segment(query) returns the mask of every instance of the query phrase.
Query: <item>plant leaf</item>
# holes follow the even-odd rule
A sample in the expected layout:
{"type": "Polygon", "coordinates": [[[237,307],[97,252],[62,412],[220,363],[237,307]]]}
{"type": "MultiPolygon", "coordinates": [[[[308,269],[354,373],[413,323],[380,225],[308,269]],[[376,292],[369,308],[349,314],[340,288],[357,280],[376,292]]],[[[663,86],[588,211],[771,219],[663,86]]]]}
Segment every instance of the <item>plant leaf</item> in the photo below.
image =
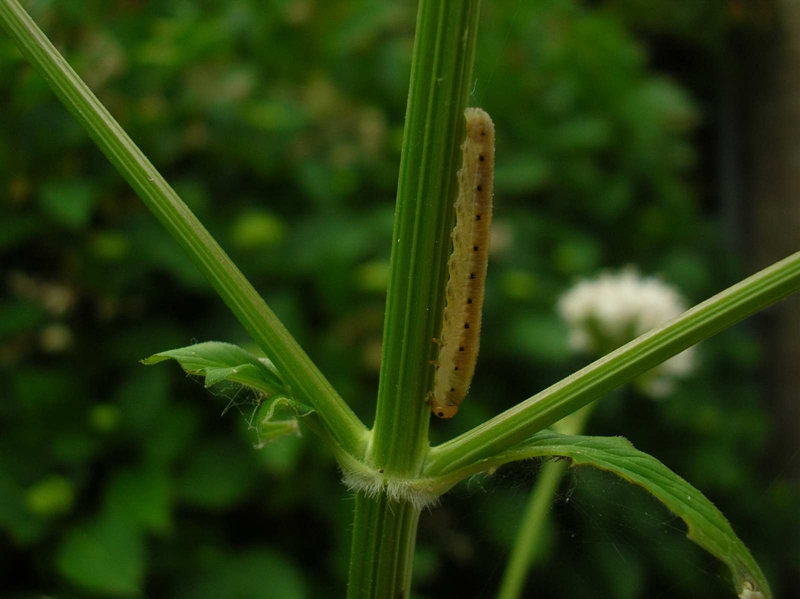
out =
{"type": "Polygon", "coordinates": [[[305,421],[314,431],[321,427],[321,423],[316,422],[318,418],[314,409],[309,406],[282,396],[278,396],[264,401],[258,410],[254,423],[261,446],[286,435],[297,434],[299,430],[298,419],[310,417],[314,422],[305,421]],[[288,412],[292,415],[289,417],[278,417],[288,412]]]}
{"type": "Polygon", "coordinates": [[[592,466],[612,473],[646,490],[686,523],[689,538],[722,561],[730,568],[736,590],[740,597],[750,599],[768,599],[772,596],[767,581],[758,565],[723,515],[702,493],[655,458],[634,448],[630,442],[620,437],[600,437],[563,435],[543,430],[530,439],[496,455],[458,471],[459,479],[509,462],[540,457],[561,457],[569,459],[572,466],[592,466]]]}
{"type": "Polygon", "coordinates": [[[288,397],[288,390],[274,366],[269,360],[257,357],[237,346],[221,342],[205,342],[182,348],[158,353],[142,361],[146,366],[172,359],[176,360],[187,373],[204,377],[206,389],[223,381],[240,384],[264,393],[268,397],[260,405],[253,423],[261,446],[287,435],[299,433],[299,419],[301,419],[332,448],[338,457],[341,450],[326,429],[317,411],[311,407],[288,397]]]}
{"type": "Polygon", "coordinates": [[[176,360],[187,373],[204,376],[207,388],[226,380],[246,386],[270,395],[287,392],[284,383],[272,363],[265,359],[260,359],[235,345],[221,342],[205,342],[178,349],[157,353],[141,362],[149,366],[170,359],[176,360]]]}
{"type": "Polygon", "coordinates": [[[73,529],[65,535],[56,553],[56,566],[59,572],[72,583],[93,593],[111,597],[133,597],[140,596],[146,565],[144,541],[141,534],[125,522],[102,516],[99,520],[73,529]]]}

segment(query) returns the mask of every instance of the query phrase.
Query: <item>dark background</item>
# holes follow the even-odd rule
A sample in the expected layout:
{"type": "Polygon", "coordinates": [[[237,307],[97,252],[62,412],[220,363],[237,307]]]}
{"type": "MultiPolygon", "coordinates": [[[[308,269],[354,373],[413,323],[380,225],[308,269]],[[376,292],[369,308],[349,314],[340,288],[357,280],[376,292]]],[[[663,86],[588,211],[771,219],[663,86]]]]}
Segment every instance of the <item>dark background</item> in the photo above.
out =
{"type": "MultiPolygon", "coordinates": [[[[138,361],[158,351],[219,339],[258,351],[211,289],[4,35],[0,35],[0,377],[0,597],[306,598],[344,596],[353,503],[328,452],[309,433],[256,450],[247,424],[255,399],[241,392],[207,392],[172,363],[145,368],[138,361]]],[[[432,442],[447,439],[551,384],[586,363],[568,350],[566,329],[555,314],[555,300],[578,278],[630,263],[673,284],[694,304],[798,248],[797,165],[792,162],[800,117],[800,15],[794,2],[752,3],[731,0],[484,1],[471,105],[485,107],[497,124],[496,214],[481,357],[470,397],[454,421],[433,423],[432,442]]],[[[368,423],[373,418],[395,191],[414,29],[416,2],[291,0],[230,1],[37,0],[23,5],[236,262],[342,395],[368,423]]],[[[800,541],[797,370],[800,311],[786,304],[701,344],[698,371],[668,399],[656,403],[626,389],[599,403],[587,433],[623,435],[693,483],[724,512],[764,569],[777,596],[790,597],[800,583],[800,541]]],[[[529,597],[732,597],[724,568],[684,538],[683,525],[642,492],[605,474],[578,469],[561,486],[540,564],[529,579],[529,597]]],[[[493,597],[537,466],[526,462],[459,486],[420,520],[414,594],[418,597],[493,597]]]]}

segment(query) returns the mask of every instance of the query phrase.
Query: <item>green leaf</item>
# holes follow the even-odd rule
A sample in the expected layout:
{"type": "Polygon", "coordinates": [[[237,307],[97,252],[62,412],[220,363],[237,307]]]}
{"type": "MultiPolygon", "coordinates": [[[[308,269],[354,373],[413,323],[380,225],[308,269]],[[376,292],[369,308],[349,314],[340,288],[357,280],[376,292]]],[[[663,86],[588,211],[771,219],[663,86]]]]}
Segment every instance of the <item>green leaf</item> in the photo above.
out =
{"type": "Polygon", "coordinates": [[[193,454],[190,462],[180,477],[177,490],[181,500],[194,506],[210,510],[220,510],[229,509],[246,497],[256,482],[253,473],[252,451],[245,451],[235,443],[220,439],[204,442],[204,446],[193,454]]]}
{"type": "Polygon", "coordinates": [[[104,518],[96,522],[73,530],[67,534],[58,551],[56,561],[58,570],[74,584],[94,593],[116,597],[129,597],[139,595],[145,569],[145,550],[142,536],[129,527],[122,520],[111,518],[104,518]]]}
{"type": "Polygon", "coordinates": [[[283,556],[268,549],[259,548],[242,553],[222,556],[209,568],[194,575],[191,581],[187,581],[188,590],[181,595],[190,599],[238,599],[246,597],[250,599],[303,599],[310,596],[302,574],[296,565],[283,556]]]}
{"type": "Polygon", "coordinates": [[[703,494],[652,456],[635,449],[628,440],[618,437],[598,437],[562,435],[544,430],[530,439],[496,455],[459,471],[460,478],[513,461],[543,457],[561,457],[569,459],[573,466],[592,466],[612,473],[646,490],[687,524],[687,537],[721,560],[730,568],[736,590],[741,597],[770,599],[771,595],[767,580],[747,548],[736,535],[726,519],[703,494]]]}
{"type": "Polygon", "coordinates": [[[98,194],[91,184],[83,180],[59,180],[45,183],[42,187],[39,197],[39,201],[42,208],[52,219],[72,229],[77,230],[83,227],[88,223],[98,199],[98,194]]]}
{"type": "Polygon", "coordinates": [[[258,358],[235,345],[219,342],[208,342],[159,353],[141,361],[149,365],[172,359],[176,360],[187,373],[205,376],[205,384],[207,388],[224,381],[240,384],[266,394],[269,398],[259,406],[253,425],[257,433],[260,447],[281,437],[298,433],[298,419],[302,418],[306,424],[338,453],[339,449],[326,430],[318,412],[311,407],[287,397],[285,387],[276,369],[268,360],[258,358]],[[290,417],[284,416],[289,411],[290,417]]]}
{"type": "Polygon", "coordinates": [[[506,333],[506,338],[510,346],[519,352],[534,359],[540,364],[551,365],[560,365],[567,361],[572,354],[567,344],[568,330],[562,320],[551,314],[539,313],[525,316],[512,321],[506,333]]]}
{"type": "Polygon", "coordinates": [[[113,519],[126,522],[133,528],[160,533],[168,532],[172,526],[171,515],[173,495],[171,482],[165,470],[158,466],[148,466],[135,469],[124,469],[115,473],[105,492],[104,506],[106,511],[113,519]]]}
{"type": "Polygon", "coordinates": [[[10,214],[3,213],[3,217],[0,221],[0,249],[7,251],[16,247],[30,240],[35,236],[42,233],[47,228],[47,224],[37,216],[33,215],[25,215],[14,213],[12,218],[10,214]]]}
{"type": "Polygon", "coordinates": [[[47,313],[41,308],[29,303],[18,301],[7,301],[0,304],[0,338],[6,338],[15,335],[28,332],[43,324],[47,319],[47,313]]]}
{"type": "Polygon", "coordinates": [[[0,530],[17,544],[21,546],[30,545],[40,540],[47,531],[46,521],[41,518],[36,517],[30,508],[29,501],[24,488],[11,474],[8,465],[0,461],[0,510],[0,530]]]}
{"type": "Polygon", "coordinates": [[[551,177],[552,168],[542,156],[531,154],[520,154],[513,158],[507,159],[503,164],[498,166],[496,170],[496,180],[497,192],[509,195],[535,192],[540,190],[546,185],[551,177]]]}
{"type": "Polygon", "coordinates": [[[39,516],[47,518],[60,516],[66,514],[72,509],[75,498],[75,488],[73,482],[63,476],[55,475],[50,475],[39,481],[29,489],[26,495],[26,503],[29,510],[39,516]]]}
{"type": "Polygon", "coordinates": [[[226,380],[243,385],[270,395],[277,393],[286,392],[280,376],[274,366],[268,360],[259,358],[234,345],[220,342],[206,342],[182,348],[158,353],[142,361],[147,366],[171,359],[176,360],[187,373],[204,376],[207,388],[226,380]]]}
{"type": "MultiPolygon", "coordinates": [[[[316,414],[313,408],[283,396],[269,399],[259,407],[256,418],[254,422],[261,445],[265,444],[287,435],[298,433],[298,418],[312,417],[316,420],[316,414]],[[280,414],[285,414],[287,411],[293,413],[293,417],[287,418],[278,418],[280,414]]],[[[315,423],[309,423],[313,429],[315,423]]]]}
{"type": "Polygon", "coordinates": [[[241,250],[252,251],[272,247],[282,242],[285,236],[286,228],[283,222],[278,217],[267,211],[260,210],[247,212],[236,219],[231,228],[230,233],[233,244],[241,250]]]}

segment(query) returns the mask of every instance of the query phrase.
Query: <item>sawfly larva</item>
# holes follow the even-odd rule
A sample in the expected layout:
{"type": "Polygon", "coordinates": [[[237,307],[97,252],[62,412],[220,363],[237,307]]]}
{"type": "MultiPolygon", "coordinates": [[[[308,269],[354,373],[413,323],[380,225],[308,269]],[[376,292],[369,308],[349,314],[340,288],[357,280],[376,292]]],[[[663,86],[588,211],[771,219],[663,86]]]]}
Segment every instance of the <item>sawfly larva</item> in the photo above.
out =
{"type": "Polygon", "coordinates": [[[463,159],[462,167],[458,174],[459,189],[456,205],[456,224],[452,233],[453,252],[449,260],[449,278],[446,289],[446,302],[439,341],[440,349],[436,366],[434,385],[430,400],[433,413],[442,418],[453,418],[468,391],[474,372],[478,355],[482,308],[490,238],[494,167],[494,124],[486,112],[478,108],[469,108],[465,111],[466,125],[466,139],[462,145],[463,159]]]}

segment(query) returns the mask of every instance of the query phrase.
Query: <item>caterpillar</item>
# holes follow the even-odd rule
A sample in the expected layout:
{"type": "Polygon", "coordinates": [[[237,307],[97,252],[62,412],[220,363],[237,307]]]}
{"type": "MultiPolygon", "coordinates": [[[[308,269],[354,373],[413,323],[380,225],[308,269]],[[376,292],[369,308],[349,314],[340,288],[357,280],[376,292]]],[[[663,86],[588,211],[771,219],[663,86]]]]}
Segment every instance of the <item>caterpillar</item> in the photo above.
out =
{"type": "Polygon", "coordinates": [[[435,373],[433,390],[429,398],[433,413],[441,418],[450,418],[455,415],[469,388],[474,372],[478,355],[481,320],[491,227],[494,168],[494,125],[488,114],[480,108],[469,108],[465,111],[466,137],[461,147],[463,155],[462,167],[458,174],[459,190],[456,202],[456,224],[452,234],[453,250],[448,263],[449,277],[446,289],[446,305],[443,316],[441,333],[438,342],[440,347],[435,373]]]}

